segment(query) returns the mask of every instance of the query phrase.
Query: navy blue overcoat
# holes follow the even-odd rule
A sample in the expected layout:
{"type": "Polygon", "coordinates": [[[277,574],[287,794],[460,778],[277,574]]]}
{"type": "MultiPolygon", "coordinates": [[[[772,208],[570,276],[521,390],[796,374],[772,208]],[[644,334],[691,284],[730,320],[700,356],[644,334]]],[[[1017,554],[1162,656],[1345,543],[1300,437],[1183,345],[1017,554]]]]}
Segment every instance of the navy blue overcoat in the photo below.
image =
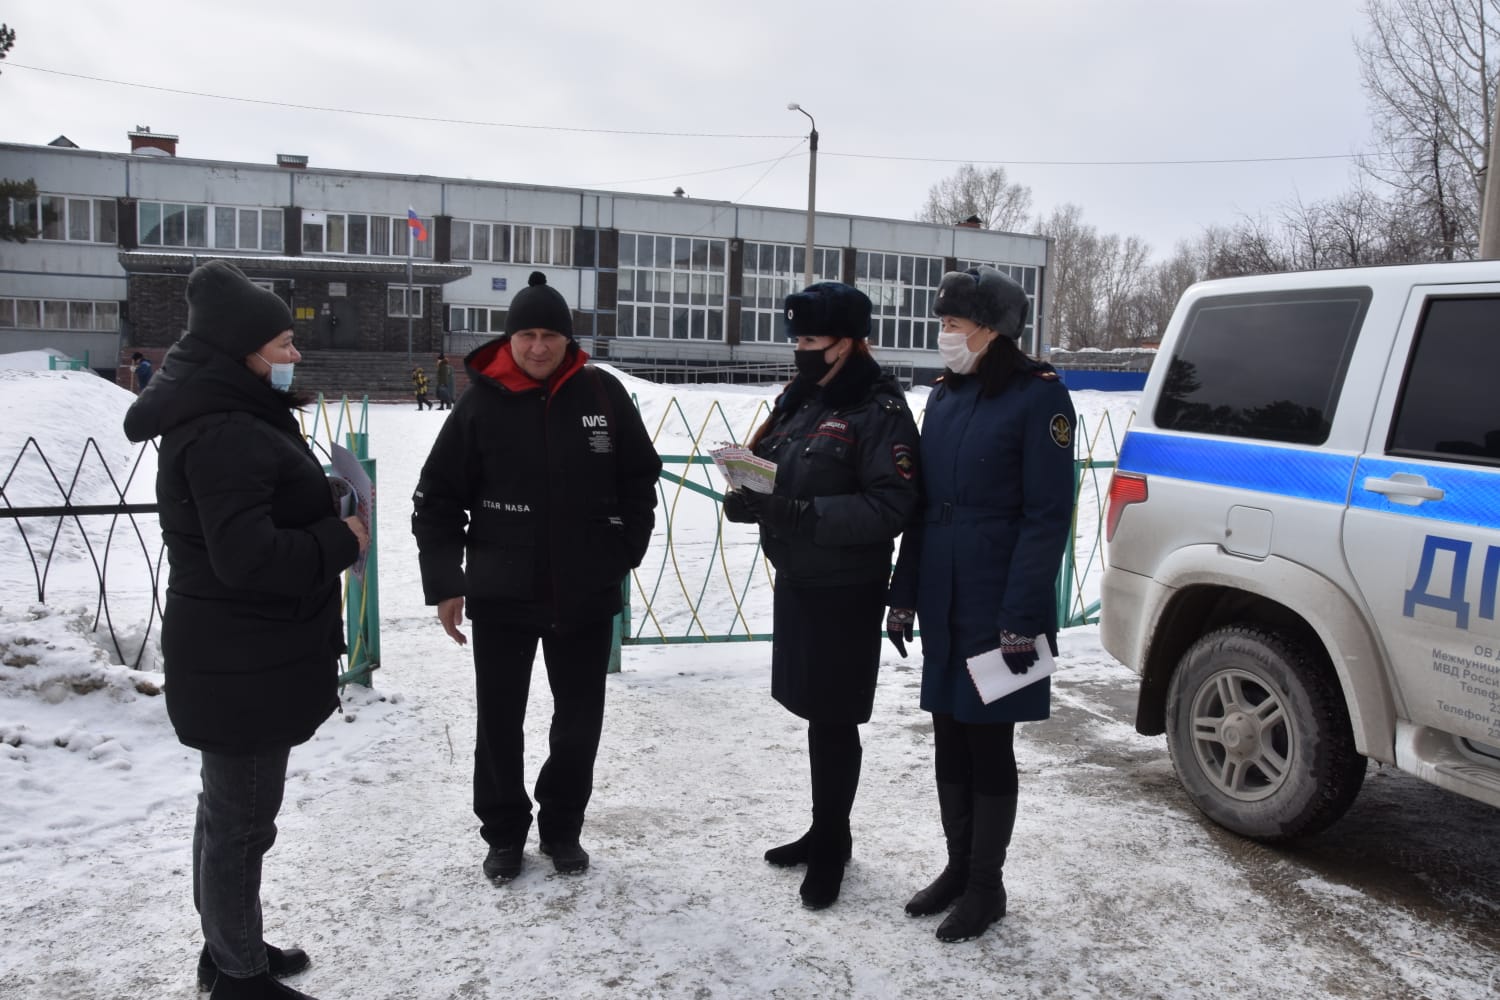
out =
{"type": "Polygon", "coordinates": [[[1074,515],[1073,440],[1076,418],[1068,391],[1050,366],[1028,360],[999,393],[985,398],[975,377],[939,382],[929,399],[921,431],[922,516],[904,534],[888,602],[893,607],[916,608],[924,658],[921,707],[969,723],[1021,722],[1047,718],[1050,710],[1050,681],[1039,681],[986,706],[980,700],[965,666],[968,656],[997,647],[1000,629],[1054,640],[1057,626],[1055,584],[1074,515]]]}

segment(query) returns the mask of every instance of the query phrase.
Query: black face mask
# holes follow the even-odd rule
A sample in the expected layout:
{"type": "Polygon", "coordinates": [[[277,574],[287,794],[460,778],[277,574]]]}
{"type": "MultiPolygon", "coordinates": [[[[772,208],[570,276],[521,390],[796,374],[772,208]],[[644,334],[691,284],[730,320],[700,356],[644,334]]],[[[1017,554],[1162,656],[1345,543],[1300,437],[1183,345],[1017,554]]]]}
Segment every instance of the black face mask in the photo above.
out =
{"type": "Polygon", "coordinates": [[[821,380],[834,365],[826,360],[826,349],[814,349],[802,350],[794,350],[794,362],[800,377],[815,383],[821,380]]]}

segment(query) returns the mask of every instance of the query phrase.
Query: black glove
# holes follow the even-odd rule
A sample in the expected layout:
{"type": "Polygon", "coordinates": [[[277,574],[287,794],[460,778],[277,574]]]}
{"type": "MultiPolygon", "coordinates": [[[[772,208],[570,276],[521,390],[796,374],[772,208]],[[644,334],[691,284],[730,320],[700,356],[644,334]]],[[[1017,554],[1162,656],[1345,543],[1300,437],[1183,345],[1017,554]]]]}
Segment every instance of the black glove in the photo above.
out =
{"type": "Polygon", "coordinates": [[[760,520],[763,495],[755,492],[742,489],[734,489],[724,495],[723,504],[724,516],[733,523],[754,524],[760,520]]]}
{"type": "Polygon", "coordinates": [[[905,643],[913,640],[913,626],[915,615],[914,609],[897,608],[891,607],[888,612],[886,620],[886,627],[888,637],[902,658],[906,658],[907,652],[905,643]]]}
{"type": "Polygon", "coordinates": [[[1013,674],[1025,674],[1039,658],[1033,639],[1008,630],[1000,630],[1000,649],[1002,658],[1013,674]]]}
{"type": "Polygon", "coordinates": [[[786,540],[800,536],[811,536],[816,518],[811,500],[793,499],[773,494],[760,497],[759,520],[774,534],[786,540]]]}

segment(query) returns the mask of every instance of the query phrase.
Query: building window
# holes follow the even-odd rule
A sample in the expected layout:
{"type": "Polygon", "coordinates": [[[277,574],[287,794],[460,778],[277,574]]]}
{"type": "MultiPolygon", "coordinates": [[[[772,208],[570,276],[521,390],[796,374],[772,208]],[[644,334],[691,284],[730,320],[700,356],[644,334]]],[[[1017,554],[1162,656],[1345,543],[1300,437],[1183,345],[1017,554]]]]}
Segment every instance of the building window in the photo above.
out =
{"type": "Polygon", "coordinates": [[[223,250],[246,250],[279,253],[283,250],[281,210],[277,209],[246,208],[142,201],[138,206],[138,241],[144,247],[213,248],[223,250]]]}
{"type": "Polygon", "coordinates": [[[0,298],[0,329],[94,332],[119,332],[119,303],[115,301],[47,300],[16,298],[0,298]]]}
{"type": "Polygon", "coordinates": [[[571,267],[573,258],[573,231],[569,228],[455,220],[450,229],[450,256],[452,260],[504,263],[519,263],[571,267]]]}
{"type": "MultiPolygon", "coordinates": [[[[492,312],[488,307],[449,305],[448,310],[448,332],[456,333],[488,334],[491,329],[490,321],[492,312]]],[[[503,321],[497,330],[503,330],[503,321]]],[[[495,310],[502,316],[504,311],[495,310]]]]}
{"type": "Polygon", "coordinates": [[[901,349],[936,350],[939,322],[930,312],[943,272],[943,260],[939,258],[892,253],[858,251],[855,262],[855,283],[872,301],[873,308],[870,346],[901,349]]]}
{"type": "Polygon", "coordinates": [[[37,228],[40,240],[97,243],[116,245],[118,241],[117,205],[113,199],[45,194],[33,200],[9,200],[8,221],[14,225],[29,224],[37,228]]]}
{"type": "Polygon", "coordinates": [[[388,317],[403,317],[410,316],[416,318],[421,318],[423,314],[422,303],[423,288],[415,287],[409,289],[405,286],[391,285],[388,289],[388,317]]]}
{"type": "Polygon", "coordinates": [[[1037,266],[1016,265],[997,262],[958,260],[957,265],[960,271],[983,265],[991,266],[1010,277],[1022,286],[1026,294],[1030,305],[1026,322],[1023,326],[1019,344],[1023,352],[1029,355],[1036,355],[1039,349],[1036,340],[1035,321],[1037,312],[1036,297],[1040,270],[1037,266]]]}
{"type": "Polygon", "coordinates": [[[616,336],[636,336],[680,340],[724,341],[724,316],[727,293],[727,243],[724,239],[646,234],[620,233],[616,336]]]}
{"type": "Polygon", "coordinates": [[[212,242],[215,249],[278,252],[282,251],[282,212],[278,209],[258,209],[227,206],[215,206],[212,213],[212,242]]]}
{"type": "MultiPolygon", "coordinates": [[[[742,343],[783,341],[785,337],[785,298],[803,287],[805,272],[805,246],[799,245],[745,242],[744,253],[740,338],[742,343]]],[[[842,254],[840,250],[814,247],[814,281],[841,280],[842,254]]]]}
{"type": "MultiPolygon", "coordinates": [[[[353,256],[404,257],[408,254],[408,221],[405,215],[391,216],[339,213],[305,210],[302,214],[303,254],[331,254],[353,256]]],[[[412,257],[429,259],[433,256],[432,241],[434,222],[425,216],[422,220],[429,238],[412,243],[412,257]]]]}

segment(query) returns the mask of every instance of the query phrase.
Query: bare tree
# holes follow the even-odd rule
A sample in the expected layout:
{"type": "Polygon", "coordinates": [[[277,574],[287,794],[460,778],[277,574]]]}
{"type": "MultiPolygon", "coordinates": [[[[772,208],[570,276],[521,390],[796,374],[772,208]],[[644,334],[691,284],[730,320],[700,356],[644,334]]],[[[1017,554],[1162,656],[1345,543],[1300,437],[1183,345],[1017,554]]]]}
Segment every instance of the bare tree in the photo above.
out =
{"type": "Polygon", "coordinates": [[[1100,234],[1095,227],[1084,222],[1081,208],[1067,203],[1035,223],[1039,233],[1053,240],[1049,281],[1051,326],[1055,342],[1070,349],[1119,347],[1140,339],[1134,332],[1140,325],[1135,316],[1136,303],[1148,276],[1149,247],[1137,238],[1100,234]]]}
{"type": "Polygon", "coordinates": [[[1483,183],[1494,113],[1492,103],[1500,57],[1500,41],[1500,0],[1370,0],[1366,9],[1371,31],[1369,37],[1356,44],[1364,87],[1372,102],[1375,128],[1388,156],[1365,163],[1372,174],[1392,186],[1397,199],[1419,207],[1428,243],[1425,259],[1473,258],[1477,250],[1483,183]]]}
{"type": "Polygon", "coordinates": [[[1197,249],[1187,242],[1179,242],[1171,258],[1151,266],[1133,303],[1128,339],[1130,343],[1154,343],[1159,341],[1181,296],[1187,288],[1201,279],[1203,274],[1197,249]]]}
{"type": "Polygon", "coordinates": [[[933,185],[929,190],[925,204],[915,217],[920,221],[952,225],[977,217],[982,228],[1010,232],[1021,231],[1028,219],[1032,197],[1030,188],[1010,181],[1003,166],[980,171],[972,164],[964,164],[951,176],[933,185]]]}

